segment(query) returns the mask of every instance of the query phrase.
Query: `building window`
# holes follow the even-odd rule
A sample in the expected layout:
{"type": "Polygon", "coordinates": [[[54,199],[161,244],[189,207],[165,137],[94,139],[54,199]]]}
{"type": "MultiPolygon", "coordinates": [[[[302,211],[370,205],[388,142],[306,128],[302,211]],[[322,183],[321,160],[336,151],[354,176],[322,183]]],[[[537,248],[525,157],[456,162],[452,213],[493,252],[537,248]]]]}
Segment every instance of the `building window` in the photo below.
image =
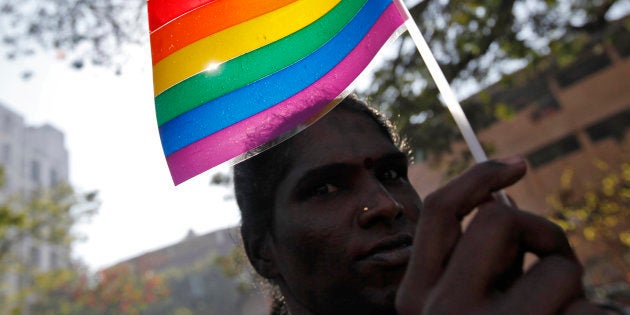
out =
{"type": "Polygon", "coordinates": [[[527,158],[533,168],[536,168],[548,163],[558,158],[578,150],[580,149],[580,145],[577,137],[573,135],[570,135],[535,151],[529,154],[527,154],[527,158]]]}
{"type": "Polygon", "coordinates": [[[10,132],[12,128],[12,120],[10,115],[5,115],[4,118],[4,122],[3,131],[6,133],[10,133],[10,132]]]}
{"type": "Polygon", "coordinates": [[[10,191],[10,182],[6,167],[5,165],[0,164],[0,190],[10,191]]]}
{"type": "Polygon", "coordinates": [[[612,36],[613,38],[612,42],[615,48],[621,57],[627,57],[630,53],[630,33],[626,29],[626,27],[621,26],[614,32],[612,36]]]}
{"type": "Polygon", "coordinates": [[[36,246],[34,246],[30,248],[29,260],[28,262],[30,266],[32,266],[39,267],[41,263],[41,257],[40,248],[36,246]]]}
{"type": "Polygon", "coordinates": [[[594,54],[590,54],[575,62],[566,68],[559,71],[556,77],[558,84],[562,87],[567,87],[592,74],[609,66],[612,62],[605,52],[594,54]]]}
{"type": "Polygon", "coordinates": [[[590,136],[591,141],[596,142],[608,138],[612,138],[620,142],[624,139],[626,131],[630,126],[630,110],[626,110],[611,116],[587,127],[585,132],[590,136]]]}
{"type": "Polygon", "coordinates": [[[40,165],[39,162],[34,160],[31,164],[31,179],[36,183],[40,183],[41,173],[40,165]]]}
{"type": "Polygon", "coordinates": [[[3,143],[2,154],[2,160],[7,166],[10,162],[11,158],[11,147],[9,143],[5,143],[4,145],[3,143]]]}
{"type": "Polygon", "coordinates": [[[561,107],[559,103],[552,94],[546,94],[540,97],[537,101],[537,105],[536,109],[532,113],[530,118],[534,121],[538,121],[559,111],[561,107]]]}
{"type": "Polygon", "coordinates": [[[58,256],[56,252],[53,249],[50,254],[50,269],[55,269],[59,268],[58,256]]]}
{"type": "Polygon", "coordinates": [[[59,177],[55,169],[51,169],[50,172],[50,186],[52,187],[56,186],[59,182],[59,177]]]}

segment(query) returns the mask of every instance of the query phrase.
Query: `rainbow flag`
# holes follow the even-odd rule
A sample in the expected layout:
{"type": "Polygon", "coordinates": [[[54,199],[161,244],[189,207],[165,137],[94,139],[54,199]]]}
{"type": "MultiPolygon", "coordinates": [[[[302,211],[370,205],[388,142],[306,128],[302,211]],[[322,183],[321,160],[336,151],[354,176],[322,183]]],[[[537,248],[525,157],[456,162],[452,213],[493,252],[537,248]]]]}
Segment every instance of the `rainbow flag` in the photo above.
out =
{"type": "Polygon", "coordinates": [[[403,32],[405,19],[392,0],[149,0],[148,5],[156,113],[163,149],[173,180],[176,185],[227,161],[236,161],[277,139],[292,135],[323,115],[350,93],[354,82],[385,44],[403,32]]]}

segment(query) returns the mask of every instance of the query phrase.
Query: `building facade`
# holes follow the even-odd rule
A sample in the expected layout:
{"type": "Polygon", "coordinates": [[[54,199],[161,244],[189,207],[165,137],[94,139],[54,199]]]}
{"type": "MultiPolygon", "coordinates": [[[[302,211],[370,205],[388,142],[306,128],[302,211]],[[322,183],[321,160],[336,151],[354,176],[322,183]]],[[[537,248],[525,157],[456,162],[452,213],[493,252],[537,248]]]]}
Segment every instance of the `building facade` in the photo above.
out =
{"type": "MultiPolygon", "coordinates": [[[[520,155],[528,160],[528,173],[522,180],[506,190],[520,208],[545,216],[549,215],[553,208],[549,197],[561,190],[563,175],[571,173],[571,186],[576,187],[575,194],[583,196],[587,188],[580,190],[581,185],[600,185],[607,172],[617,172],[620,177],[622,165],[629,165],[630,159],[630,33],[623,23],[618,23],[604,34],[596,34],[594,38],[572,62],[566,65],[535,69],[529,68],[513,74],[509,86],[500,82],[464,101],[462,105],[480,141],[487,146],[490,159],[520,155]],[[480,98],[507,105],[512,113],[505,119],[476,119],[474,111],[482,105],[480,98]]],[[[610,248],[598,243],[584,241],[583,237],[572,239],[577,253],[587,270],[587,275],[600,274],[591,277],[591,282],[627,282],[630,270],[623,260],[628,254],[627,249],[621,249],[622,253],[613,258],[623,261],[615,266],[611,265],[610,248]]],[[[413,184],[423,197],[443,184],[447,179],[446,163],[437,163],[429,160],[417,163],[410,168],[409,177],[413,184]]],[[[467,149],[463,142],[452,143],[455,153],[467,149]]],[[[619,216],[628,216],[628,208],[622,204],[619,216]]],[[[616,218],[612,217],[612,221],[622,221],[622,217],[616,218]]],[[[453,159],[455,155],[445,157],[453,159]]]]}
{"type": "MultiPolygon", "coordinates": [[[[0,103],[0,165],[3,170],[3,184],[0,188],[0,203],[22,202],[32,196],[36,191],[45,190],[52,187],[61,182],[68,183],[68,152],[65,146],[64,134],[56,128],[47,124],[40,126],[30,126],[26,124],[24,118],[0,103]]],[[[43,243],[27,236],[11,246],[10,257],[16,264],[42,271],[46,271],[67,266],[70,262],[70,250],[68,246],[43,243]]],[[[2,282],[5,292],[9,295],[21,288],[28,280],[14,272],[8,272],[2,282]]]]}
{"type": "Polygon", "coordinates": [[[254,273],[245,255],[241,239],[239,227],[232,227],[198,235],[190,231],[185,239],[175,244],[151,251],[119,263],[113,267],[128,266],[136,273],[144,274],[149,273],[163,277],[170,292],[167,298],[150,304],[143,314],[171,314],[185,310],[193,314],[257,315],[269,314],[271,299],[261,278],[254,273]]]}
{"type": "MultiPolygon", "coordinates": [[[[560,176],[568,167],[579,171],[574,174],[576,181],[594,180],[599,172],[596,163],[601,162],[614,166],[630,161],[630,149],[628,133],[630,129],[630,89],[627,84],[630,77],[630,60],[628,52],[618,51],[613,45],[607,45],[597,54],[588,54],[564,71],[545,73],[533,79],[526,80],[527,84],[506,91],[500,90],[517,110],[511,118],[493,122],[485,126],[477,126],[476,130],[479,141],[492,147],[491,157],[503,157],[518,155],[526,157],[529,163],[529,172],[522,182],[509,189],[510,194],[523,207],[544,215],[549,208],[545,201],[548,194],[558,189],[560,176]]],[[[427,163],[418,163],[412,167],[411,174],[412,180],[419,191],[426,194],[440,186],[445,180],[445,171],[427,163]]],[[[465,149],[464,143],[454,143],[455,151],[465,149]]],[[[463,106],[475,106],[473,101],[463,106]]]]}

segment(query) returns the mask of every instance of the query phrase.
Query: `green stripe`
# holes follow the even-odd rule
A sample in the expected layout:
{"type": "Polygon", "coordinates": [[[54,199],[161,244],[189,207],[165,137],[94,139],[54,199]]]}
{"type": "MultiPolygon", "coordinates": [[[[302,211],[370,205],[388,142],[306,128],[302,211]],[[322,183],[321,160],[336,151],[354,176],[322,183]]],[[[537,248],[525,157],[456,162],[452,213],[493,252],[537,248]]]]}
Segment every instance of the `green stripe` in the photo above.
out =
{"type": "Polygon", "coordinates": [[[366,2],[366,0],[343,0],[328,13],[305,28],[273,43],[231,60],[221,65],[217,71],[200,73],[187,79],[159,94],[155,99],[157,119],[159,126],[180,115],[211,100],[231,92],[276,72],[304,58],[327,42],[347,24],[366,2]]]}

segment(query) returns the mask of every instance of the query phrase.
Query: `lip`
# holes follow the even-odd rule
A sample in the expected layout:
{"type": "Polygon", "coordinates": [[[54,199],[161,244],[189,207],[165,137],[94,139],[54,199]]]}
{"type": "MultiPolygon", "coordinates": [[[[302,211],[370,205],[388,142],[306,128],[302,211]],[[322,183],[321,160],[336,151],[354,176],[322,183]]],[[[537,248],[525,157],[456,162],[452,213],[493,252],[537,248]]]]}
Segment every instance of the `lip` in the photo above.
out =
{"type": "Polygon", "coordinates": [[[367,249],[364,253],[357,256],[356,261],[379,265],[392,267],[406,264],[411,256],[412,250],[412,236],[407,234],[401,234],[395,236],[387,237],[375,243],[367,249]]]}

